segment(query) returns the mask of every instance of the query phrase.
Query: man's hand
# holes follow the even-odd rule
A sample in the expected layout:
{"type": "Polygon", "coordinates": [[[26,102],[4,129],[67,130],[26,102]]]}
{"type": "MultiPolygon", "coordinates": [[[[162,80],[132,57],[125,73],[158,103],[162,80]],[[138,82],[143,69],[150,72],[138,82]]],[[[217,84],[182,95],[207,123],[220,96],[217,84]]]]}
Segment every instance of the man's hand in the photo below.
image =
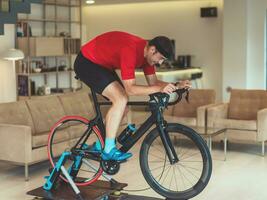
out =
{"type": "Polygon", "coordinates": [[[178,89],[174,84],[170,83],[162,87],[160,92],[161,92],[169,94],[173,93],[176,89],[178,89]]]}
{"type": "Polygon", "coordinates": [[[161,92],[169,94],[173,93],[174,91],[178,89],[187,88],[187,89],[191,88],[191,82],[188,80],[182,80],[184,81],[180,81],[176,83],[170,83],[166,85],[161,88],[161,92]]]}
{"type": "Polygon", "coordinates": [[[175,83],[175,84],[178,89],[187,88],[188,89],[192,87],[191,82],[188,80],[182,80],[175,83]]]}

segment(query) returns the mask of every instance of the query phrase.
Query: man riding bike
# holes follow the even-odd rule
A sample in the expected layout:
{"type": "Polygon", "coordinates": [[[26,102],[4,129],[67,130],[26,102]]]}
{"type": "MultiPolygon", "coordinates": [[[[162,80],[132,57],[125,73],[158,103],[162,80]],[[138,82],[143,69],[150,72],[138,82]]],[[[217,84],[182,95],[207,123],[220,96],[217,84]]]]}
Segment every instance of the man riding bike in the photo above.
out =
{"type": "MultiPolygon", "coordinates": [[[[146,95],[157,92],[162,92],[170,94],[178,87],[171,83],[161,81],[157,79],[154,65],[163,63],[167,59],[172,58],[174,50],[170,39],[164,36],[158,36],[148,42],[144,39],[134,35],[124,32],[114,31],[101,34],[82,46],[81,50],[76,59],[74,65],[75,72],[79,79],[96,92],[109,99],[113,103],[108,111],[105,118],[106,136],[104,149],[101,154],[102,160],[111,160],[122,161],[131,157],[132,153],[125,153],[116,148],[116,142],[115,144],[116,135],[128,101],[128,96],[133,95],[146,95]],[[148,85],[137,85],[135,79],[135,68],[143,69],[148,85]],[[121,69],[121,81],[116,73],[115,69],[121,69]]],[[[178,86],[179,88],[190,87],[189,81],[180,81],[178,86]]],[[[99,140],[92,148],[101,151],[101,146],[99,140]]]]}

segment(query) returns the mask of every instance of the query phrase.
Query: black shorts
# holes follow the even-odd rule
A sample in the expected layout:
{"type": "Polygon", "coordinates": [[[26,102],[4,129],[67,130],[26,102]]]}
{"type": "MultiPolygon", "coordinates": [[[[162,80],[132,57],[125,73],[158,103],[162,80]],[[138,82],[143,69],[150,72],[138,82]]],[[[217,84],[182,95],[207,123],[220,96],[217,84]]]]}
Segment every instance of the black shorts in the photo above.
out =
{"type": "Polygon", "coordinates": [[[102,94],[103,90],[111,83],[115,81],[117,81],[123,86],[122,82],[121,81],[116,72],[105,68],[104,67],[94,63],[88,59],[83,56],[81,52],[79,52],[74,63],[74,70],[78,78],[93,90],[99,94],[102,94]]]}

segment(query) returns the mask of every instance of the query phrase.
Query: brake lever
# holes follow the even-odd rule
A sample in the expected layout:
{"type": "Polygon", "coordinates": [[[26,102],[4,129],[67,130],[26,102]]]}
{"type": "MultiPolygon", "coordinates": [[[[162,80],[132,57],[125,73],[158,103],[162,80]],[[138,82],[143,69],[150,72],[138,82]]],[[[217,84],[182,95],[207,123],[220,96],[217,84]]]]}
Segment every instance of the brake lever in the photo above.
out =
{"type": "Polygon", "coordinates": [[[189,102],[189,89],[191,88],[183,88],[179,90],[181,91],[176,94],[178,94],[178,98],[179,100],[178,101],[182,100],[184,92],[185,94],[186,92],[185,98],[188,104],[189,102]]]}

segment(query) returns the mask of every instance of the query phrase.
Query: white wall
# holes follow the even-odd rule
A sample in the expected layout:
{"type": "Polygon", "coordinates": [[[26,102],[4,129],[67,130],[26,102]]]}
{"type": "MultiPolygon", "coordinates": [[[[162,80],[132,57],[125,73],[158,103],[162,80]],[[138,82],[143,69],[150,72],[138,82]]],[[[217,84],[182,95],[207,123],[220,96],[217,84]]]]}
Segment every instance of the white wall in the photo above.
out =
{"type": "Polygon", "coordinates": [[[251,89],[255,89],[259,88],[262,89],[266,89],[266,26],[267,0],[256,0],[250,1],[248,0],[247,7],[248,5],[248,28],[247,26],[248,34],[248,52],[247,57],[248,55],[247,62],[247,88],[251,89]]]}
{"type": "Polygon", "coordinates": [[[246,4],[244,0],[234,0],[236,1],[229,0],[225,0],[224,3],[223,36],[223,98],[226,102],[228,98],[226,91],[226,87],[239,88],[246,88],[246,84],[247,78],[246,76],[247,72],[246,68],[247,42],[247,26],[246,22],[247,14],[247,8],[246,4]]]}
{"type": "Polygon", "coordinates": [[[266,23],[267,0],[224,0],[224,4],[223,47],[223,98],[226,102],[229,98],[229,94],[225,90],[229,85],[233,88],[248,89],[266,89],[266,23]]]}
{"type": "MultiPolygon", "coordinates": [[[[216,89],[219,101],[223,93],[223,100],[228,101],[228,95],[225,90],[228,85],[234,88],[265,89],[266,79],[266,55],[265,57],[266,42],[265,38],[267,0],[223,0],[215,1],[209,0],[196,1],[185,0],[187,1],[167,2],[141,3],[89,6],[83,7],[83,30],[87,29],[87,34],[86,41],[103,32],[113,30],[121,30],[128,31],[146,38],[151,38],[162,33],[176,40],[176,53],[179,54],[187,53],[195,55],[193,59],[193,65],[199,66],[203,66],[204,74],[204,86],[207,88],[212,88],[216,89]],[[199,17],[199,6],[219,6],[219,17],[215,19],[204,19],[199,17]],[[222,20],[222,9],[224,3],[224,12],[222,20]]],[[[14,80],[12,80],[12,63],[7,61],[0,60],[0,102],[6,102],[15,100],[14,80]]],[[[0,53],[6,49],[14,47],[14,25],[5,25],[6,34],[0,37],[0,53]]]]}
{"type": "Polygon", "coordinates": [[[149,39],[159,35],[165,35],[176,40],[176,54],[193,54],[192,66],[202,66],[204,73],[204,87],[216,89],[217,95],[217,99],[221,100],[222,86],[222,14],[223,0],[213,1],[214,0],[191,1],[187,0],[185,1],[171,1],[143,3],[86,6],[82,10],[83,22],[86,26],[87,32],[87,40],[91,39],[101,33],[113,30],[120,30],[129,32],[140,36],[144,38],[149,39]],[[200,7],[217,6],[219,13],[218,18],[200,18],[200,7]]]}
{"type": "MultiPolygon", "coordinates": [[[[9,102],[16,101],[16,91],[14,71],[13,72],[12,62],[3,60],[0,57],[0,103],[5,102],[9,102]]],[[[4,30],[5,30],[5,34],[4,35],[0,35],[0,54],[8,49],[13,48],[14,48],[15,45],[14,40],[14,25],[5,25],[4,30]]]]}

